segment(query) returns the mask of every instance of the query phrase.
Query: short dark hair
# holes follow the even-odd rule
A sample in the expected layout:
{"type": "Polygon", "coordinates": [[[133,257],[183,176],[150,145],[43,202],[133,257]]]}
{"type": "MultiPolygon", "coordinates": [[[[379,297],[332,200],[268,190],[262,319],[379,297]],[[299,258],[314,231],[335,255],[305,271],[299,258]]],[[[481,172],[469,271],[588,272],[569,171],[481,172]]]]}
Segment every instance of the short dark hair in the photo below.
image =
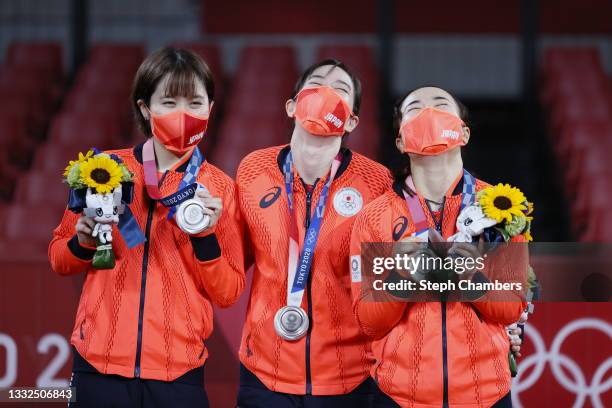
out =
{"type": "Polygon", "coordinates": [[[323,66],[333,66],[330,70],[334,68],[340,68],[348,74],[353,84],[354,96],[354,100],[352,108],[353,113],[358,116],[360,108],[362,91],[361,82],[347,65],[336,59],[324,59],[308,67],[302,74],[294,86],[292,98],[294,98],[302,89],[305,83],[315,70],[323,66]]]}
{"type": "MultiPolygon", "coordinates": [[[[423,88],[432,87],[442,89],[442,88],[432,85],[426,85],[415,88],[404,94],[399,98],[395,102],[393,106],[393,122],[394,134],[396,138],[399,133],[403,116],[401,109],[403,103],[406,98],[414,92],[423,88]]],[[[467,108],[455,95],[448,91],[444,90],[446,92],[450,95],[458,107],[459,112],[459,116],[468,127],[469,125],[469,112],[467,108]]]]}
{"type": "Polygon", "coordinates": [[[191,97],[195,94],[196,86],[196,79],[202,81],[210,102],[214,101],[214,82],[211,70],[200,56],[189,50],[171,47],[166,47],[151,54],[142,62],[135,76],[132,88],[131,99],[132,106],[137,123],[142,132],[148,137],[152,136],[150,124],[143,116],[138,105],[138,100],[142,100],[149,107],[151,97],[159,83],[166,74],[171,74],[166,89],[166,95],[191,97]]]}
{"type": "MultiPolygon", "coordinates": [[[[401,109],[402,104],[407,97],[414,92],[420,89],[428,87],[442,88],[432,85],[426,85],[415,88],[404,94],[396,100],[393,106],[393,119],[394,139],[398,137],[403,116],[401,109]]],[[[399,166],[397,168],[391,169],[394,177],[394,181],[402,185],[410,173],[410,165],[409,160],[406,155],[401,155],[405,158],[403,163],[399,166]]],[[[457,104],[459,112],[459,116],[468,127],[469,125],[469,112],[467,107],[453,94],[449,91],[445,90],[453,99],[456,104],[457,104]]]]}

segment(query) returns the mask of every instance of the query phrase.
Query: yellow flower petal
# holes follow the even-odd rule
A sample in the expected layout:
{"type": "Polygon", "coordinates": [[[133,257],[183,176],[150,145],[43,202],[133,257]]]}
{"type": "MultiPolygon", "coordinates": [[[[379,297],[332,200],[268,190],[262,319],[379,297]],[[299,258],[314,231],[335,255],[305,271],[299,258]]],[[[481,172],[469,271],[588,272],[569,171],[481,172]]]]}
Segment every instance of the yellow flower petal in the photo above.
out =
{"type": "Polygon", "coordinates": [[[522,192],[518,189],[507,184],[499,184],[482,190],[479,195],[479,202],[485,215],[496,220],[500,224],[502,221],[511,222],[513,215],[525,215],[522,211],[526,209],[524,203],[526,199],[522,192]]]}
{"type": "Polygon", "coordinates": [[[80,171],[81,181],[87,186],[95,189],[97,193],[105,194],[112,191],[121,184],[122,176],[122,172],[117,163],[113,160],[107,157],[91,157],[80,165],[80,171]]]}

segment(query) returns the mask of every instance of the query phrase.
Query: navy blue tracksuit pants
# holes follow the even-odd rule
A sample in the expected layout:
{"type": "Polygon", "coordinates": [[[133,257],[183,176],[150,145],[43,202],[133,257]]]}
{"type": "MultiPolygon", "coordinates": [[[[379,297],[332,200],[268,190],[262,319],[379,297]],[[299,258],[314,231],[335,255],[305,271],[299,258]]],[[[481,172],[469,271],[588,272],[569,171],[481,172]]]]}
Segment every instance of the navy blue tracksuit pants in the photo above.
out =
{"type": "Polygon", "coordinates": [[[238,398],[238,408],[350,408],[371,408],[375,392],[379,392],[375,382],[369,377],[353,391],[344,395],[321,396],[305,395],[296,395],[270,391],[258,378],[241,364],[240,371],[240,384],[238,398]]]}
{"type": "Polygon", "coordinates": [[[209,408],[207,396],[204,387],[204,370],[203,366],[192,370],[172,382],[135,378],[128,378],[117,375],[109,375],[100,373],[73,349],[74,362],[73,367],[73,372],[70,385],[76,388],[76,402],[70,403],[69,408],[172,408],[176,407],[187,408],[209,408]]]}

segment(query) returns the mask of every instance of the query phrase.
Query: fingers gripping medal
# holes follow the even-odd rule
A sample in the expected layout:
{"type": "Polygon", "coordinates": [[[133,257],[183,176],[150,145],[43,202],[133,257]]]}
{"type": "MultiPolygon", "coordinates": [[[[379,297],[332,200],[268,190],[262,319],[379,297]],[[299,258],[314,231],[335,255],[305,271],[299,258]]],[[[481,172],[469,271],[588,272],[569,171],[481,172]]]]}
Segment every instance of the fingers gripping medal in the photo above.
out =
{"type": "Polygon", "coordinates": [[[307,333],[309,326],[309,318],[305,311],[300,307],[303,297],[312,263],[313,256],[323,218],[326,200],[331,183],[340,165],[341,156],[337,156],[333,162],[328,180],[324,186],[310,224],[306,231],[303,249],[299,251],[298,238],[298,231],[293,202],[293,164],[291,152],[289,152],[285,161],[283,168],[290,215],[290,229],[287,274],[288,272],[287,287],[287,305],[281,308],[276,314],[274,320],[275,330],[279,336],[288,341],[293,341],[301,338],[307,333]]]}
{"type": "MultiPolygon", "coordinates": [[[[175,217],[177,224],[181,230],[188,234],[197,234],[205,230],[210,225],[210,216],[204,213],[204,206],[200,200],[193,198],[191,198],[178,205],[175,217]]],[[[206,190],[204,186],[198,184],[196,192],[202,190],[206,190]]]]}
{"type": "Polygon", "coordinates": [[[199,150],[195,148],[189,161],[183,177],[181,181],[177,192],[163,198],[159,190],[154,150],[152,140],[150,139],[143,145],[143,166],[147,192],[152,199],[160,201],[165,206],[169,208],[168,217],[169,220],[175,217],[176,224],[183,231],[188,234],[196,234],[201,232],[210,226],[210,216],[204,213],[204,206],[200,200],[194,198],[197,191],[203,190],[207,191],[206,187],[196,182],[199,170],[204,160],[199,150]]]}

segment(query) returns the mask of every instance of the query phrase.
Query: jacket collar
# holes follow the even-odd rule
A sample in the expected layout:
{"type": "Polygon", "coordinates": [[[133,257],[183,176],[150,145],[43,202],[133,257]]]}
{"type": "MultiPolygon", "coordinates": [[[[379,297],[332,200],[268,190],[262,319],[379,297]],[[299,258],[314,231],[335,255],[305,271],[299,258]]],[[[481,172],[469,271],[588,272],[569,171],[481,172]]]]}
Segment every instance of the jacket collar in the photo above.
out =
{"type": "MultiPolygon", "coordinates": [[[[335,176],[334,180],[339,178],[344,171],[346,170],[352,159],[352,153],[350,149],[341,146],[340,152],[342,156],[341,163],[335,176]]],[[[279,152],[277,156],[277,164],[281,173],[282,173],[285,160],[290,150],[290,145],[285,145],[279,152]]]]}
{"type": "MultiPolygon", "coordinates": [[[[143,149],[144,142],[137,145],[133,148],[133,152],[134,156],[138,162],[142,165],[143,161],[142,151],[143,149]]],[[[180,173],[184,173],[186,171],[189,161],[190,160],[185,160],[181,165],[174,170],[175,171],[180,173]]],[[[196,150],[200,148],[196,146],[196,150]]]]}
{"type": "MultiPolygon", "coordinates": [[[[403,191],[405,186],[405,180],[401,183],[397,181],[396,180],[393,184],[393,189],[397,195],[403,199],[404,195],[403,191]]],[[[463,190],[463,186],[464,180],[462,175],[459,180],[455,186],[452,193],[453,196],[460,195],[462,194],[463,190]]]]}

